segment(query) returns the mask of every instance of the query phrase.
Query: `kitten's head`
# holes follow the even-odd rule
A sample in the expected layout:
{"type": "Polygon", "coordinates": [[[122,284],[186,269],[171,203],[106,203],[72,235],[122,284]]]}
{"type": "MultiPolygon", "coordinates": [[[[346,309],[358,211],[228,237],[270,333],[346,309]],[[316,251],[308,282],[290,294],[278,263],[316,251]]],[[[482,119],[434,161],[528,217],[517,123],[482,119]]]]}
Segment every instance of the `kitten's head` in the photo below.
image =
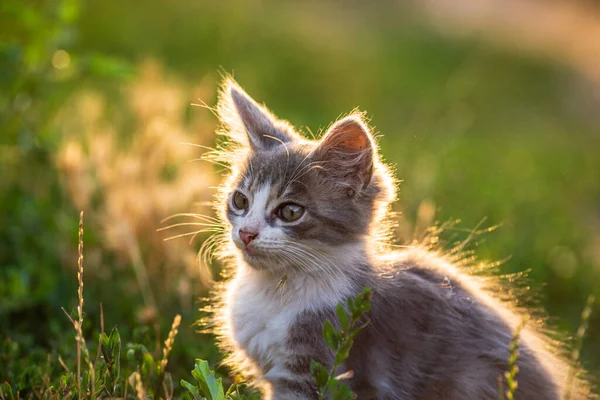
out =
{"type": "Polygon", "coordinates": [[[256,269],[283,272],[314,272],[323,267],[341,252],[353,247],[363,248],[383,225],[383,217],[395,195],[394,182],[386,167],[380,162],[375,142],[362,114],[354,113],[334,123],[320,140],[313,141],[302,137],[286,122],[277,119],[264,107],[256,103],[234,81],[226,80],[219,104],[219,114],[225,126],[225,133],[234,146],[230,151],[231,174],[222,187],[221,210],[223,219],[229,221],[232,241],[250,266],[256,269]]]}

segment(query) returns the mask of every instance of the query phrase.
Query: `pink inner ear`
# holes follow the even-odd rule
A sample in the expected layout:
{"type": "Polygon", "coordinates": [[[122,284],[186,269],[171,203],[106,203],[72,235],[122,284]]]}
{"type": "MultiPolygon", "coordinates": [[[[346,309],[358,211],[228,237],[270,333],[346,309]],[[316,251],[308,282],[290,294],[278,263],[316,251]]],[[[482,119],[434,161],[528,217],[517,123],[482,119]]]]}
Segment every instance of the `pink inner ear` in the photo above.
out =
{"type": "Polygon", "coordinates": [[[344,122],[335,127],[332,133],[332,140],[334,136],[335,138],[336,145],[345,149],[360,151],[369,147],[369,140],[361,125],[353,121],[347,121],[349,122],[344,122]]]}

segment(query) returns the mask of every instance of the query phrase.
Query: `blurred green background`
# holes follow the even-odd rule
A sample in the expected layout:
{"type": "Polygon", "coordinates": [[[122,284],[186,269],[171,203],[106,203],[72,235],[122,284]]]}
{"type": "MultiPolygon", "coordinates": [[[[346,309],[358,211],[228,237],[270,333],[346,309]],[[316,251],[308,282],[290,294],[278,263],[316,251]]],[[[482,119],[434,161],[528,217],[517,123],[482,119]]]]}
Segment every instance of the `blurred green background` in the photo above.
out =
{"type": "MultiPolygon", "coordinates": [[[[574,335],[587,295],[600,293],[600,83],[592,74],[595,58],[580,55],[599,47],[600,36],[586,35],[588,16],[599,12],[586,2],[572,4],[583,22],[573,19],[573,42],[585,36],[588,44],[575,54],[567,41],[551,42],[548,30],[535,28],[545,15],[513,10],[522,18],[510,19],[510,5],[495,17],[474,21],[468,0],[459,1],[447,26],[440,2],[278,1],[116,0],[3,1],[0,5],[0,300],[0,379],[19,383],[24,389],[42,385],[39,372],[51,354],[50,370],[60,370],[57,355],[73,354],[73,331],[59,307],[71,310],[76,304],[77,222],[80,208],[85,211],[85,285],[86,333],[98,330],[102,302],[107,330],[117,324],[124,337],[156,336],[164,339],[175,313],[184,317],[169,366],[174,376],[180,378],[192,368],[195,356],[208,359],[214,366],[220,358],[210,335],[196,333],[199,299],[207,293],[209,278],[198,269],[194,256],[206,235],[190,246],[186,237],[163,242],[169,235],[156,230],[170,214],[205,210],[220,170],[201,162],[186,163],[203,152],[180,142],[214,145],[217,121],[210,111],[190,103],[214,105],[221,73],[231,73],[253,97],[306,132],[317,133],[342,114],[358,107],[367,112],[380,138],[382,152],[401,180],[399,241],[410,241],[429,224],[460,219],[460,224],[446,232],[446,241],[462,240],[484,218],[483,227],[499,225],[496,231],[479,236],[470,246],[482,260],[504,260],[497,273],[531,271],[519,286],[531,285],[535,294],[522,301],[544,308],[561,334],[574,335]]],[[[582,364],[596,375],[600,372],[600,309],[596,305],[582,352],[582,364]]],[[[490,10],[503,2],[486,0],[490,10]]]]}

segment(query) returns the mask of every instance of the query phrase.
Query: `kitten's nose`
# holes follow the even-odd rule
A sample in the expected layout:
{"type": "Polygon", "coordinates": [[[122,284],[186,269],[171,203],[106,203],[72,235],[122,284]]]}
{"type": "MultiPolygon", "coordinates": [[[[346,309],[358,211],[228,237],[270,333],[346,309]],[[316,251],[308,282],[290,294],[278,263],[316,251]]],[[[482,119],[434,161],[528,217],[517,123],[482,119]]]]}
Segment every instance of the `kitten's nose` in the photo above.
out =
{"type": "Polygon", "coordinates": [[[258,233],[253,232],[249,232],[241,230],[239,232],[241,238],[243,242],[246,246],[258,236],[258,233]]]}

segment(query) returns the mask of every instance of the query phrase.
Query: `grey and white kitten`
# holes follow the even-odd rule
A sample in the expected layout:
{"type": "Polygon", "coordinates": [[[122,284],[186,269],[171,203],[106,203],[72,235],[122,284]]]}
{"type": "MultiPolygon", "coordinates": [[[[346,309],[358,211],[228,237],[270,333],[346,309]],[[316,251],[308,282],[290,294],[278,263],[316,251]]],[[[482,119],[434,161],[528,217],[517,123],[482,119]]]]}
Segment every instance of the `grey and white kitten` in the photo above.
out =
{"type": "MultiPolygon", "coordinates": [[[[354,113],[334,123],[320,140],[307,140],[252,99],[229,78],[224,84],[218,109],[229,144],[220,154],[232,167],[221,188],[217,207],[225,225],[226,237],[221,249],[234,273],[221,290],[222,301],[215,320],[223,348],[230,354],[231,366],[255,378],[268,400],[317,399],[318,395],[308,369],[311,359],[332,366],[333,356],[321,336],[325,319],[335,320],[335,305],[359,293],[366,285],[374,288],[368,327],[358,335],[349,357],[339,372],[351,370],[355,373],[348,383],[361,399],[498,399],[499,382],[506,370],[512,331],[521,318],[487,293],[477,279],[462,274],[442,256],[414,246],[398,251],[388,245],[386,216],[395,197],[395,180],[380,159],[374,138],[361,113],[354,113]]],[[[521,334],[517,399],[558,399],[563,396],[567,364],[551,351],[542,336],[527,327],[521,334]]],[[[589,390],[577,380],[571,398],[584,398],[589,390]]]]}

